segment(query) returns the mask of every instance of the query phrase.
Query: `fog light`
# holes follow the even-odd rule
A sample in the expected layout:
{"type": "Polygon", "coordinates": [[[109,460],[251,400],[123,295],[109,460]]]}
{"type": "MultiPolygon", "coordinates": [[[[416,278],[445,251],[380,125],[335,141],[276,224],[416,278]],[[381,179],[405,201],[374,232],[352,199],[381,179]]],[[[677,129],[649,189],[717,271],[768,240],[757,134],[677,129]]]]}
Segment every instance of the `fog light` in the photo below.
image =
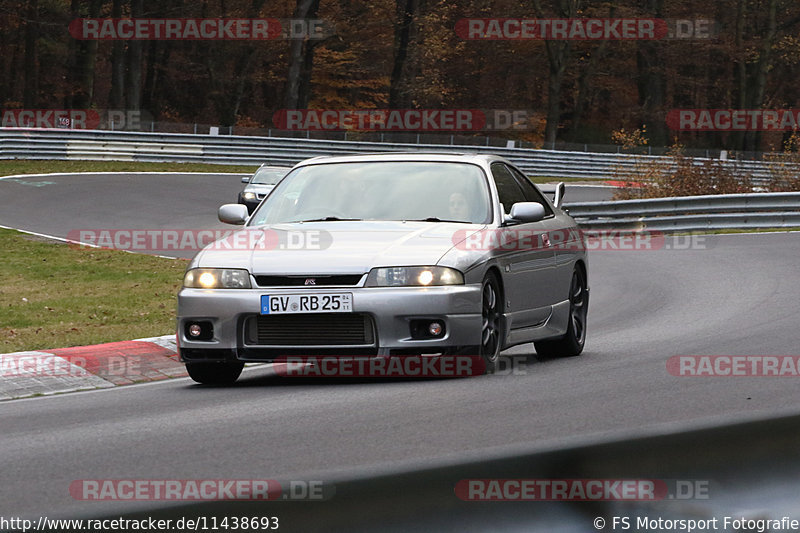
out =
{"type": "Polygon", "coordinates": [[[447,332],[447,327],[445,321],[440,318],[419,318],[410,320],[410,334],[412,339],[427,340],[433,339],[440,340],[444,338],[447,332]]]}
{"type": "Polygon", "coordinates": [[[184,329],[183,331],[185,338],[191,341],[212,341],[214,338],[214,332],[212,323],[210,321],[200,320],[188,321],[184,324],[184,329]]]}

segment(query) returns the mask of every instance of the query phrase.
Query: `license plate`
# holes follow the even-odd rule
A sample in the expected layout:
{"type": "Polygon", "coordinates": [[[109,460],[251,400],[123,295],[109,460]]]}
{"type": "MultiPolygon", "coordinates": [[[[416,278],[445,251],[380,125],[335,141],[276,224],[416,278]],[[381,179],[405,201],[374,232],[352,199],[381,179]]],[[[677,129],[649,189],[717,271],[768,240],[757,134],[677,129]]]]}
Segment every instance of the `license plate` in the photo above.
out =
{"type": "Polygon", "coordinates": [[[314,294],[305,293],[301,294],[261,295],[261,315],[274,314],[313,313],[344,312],[352,312],[352,293],[336,293],[314,294]]]}

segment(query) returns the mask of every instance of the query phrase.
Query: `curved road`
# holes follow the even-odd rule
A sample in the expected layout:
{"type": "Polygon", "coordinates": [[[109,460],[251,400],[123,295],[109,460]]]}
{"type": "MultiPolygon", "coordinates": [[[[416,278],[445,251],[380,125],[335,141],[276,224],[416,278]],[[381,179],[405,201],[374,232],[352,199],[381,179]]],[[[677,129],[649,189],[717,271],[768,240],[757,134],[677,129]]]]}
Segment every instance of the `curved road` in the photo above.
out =
{"type": "MultiPolygon", "coordinates": [[[[3,483],[0,516],[94,516],[146,507],[142,504],[80,502],[69,497],[68,484],[77,479],[338,479],[345,476],[479,458],[506,450],[541,450],[587,439],[651,431],[665,424],[686,425],[798,409],[800,393],[793,378],[681,378],[668,375],[665,362],[673,355],[797,355],[800,338],[796,315],[800,292],[795,265],[800,264],[800,233],[708,236],[691,249],[644,251],[595,251],[590,257],[591,298],[587,347],[579,359],[538,360],[531,346],[516,347],[516,373],[450,381],[349,381],[340,383],[279,379],[268,366],[250,369],[233,388],[202,388],[185,379],[99,391],[0,403],[0,473],[3,483]]],[[[216,205],[234,197],[240,186],[236,177],[122,177],[46,178],[55,184],[39,187],[0,180],[0,224],[46,233],[61,228],[119,223],[121,227],[213,225],[216,205]]]]}

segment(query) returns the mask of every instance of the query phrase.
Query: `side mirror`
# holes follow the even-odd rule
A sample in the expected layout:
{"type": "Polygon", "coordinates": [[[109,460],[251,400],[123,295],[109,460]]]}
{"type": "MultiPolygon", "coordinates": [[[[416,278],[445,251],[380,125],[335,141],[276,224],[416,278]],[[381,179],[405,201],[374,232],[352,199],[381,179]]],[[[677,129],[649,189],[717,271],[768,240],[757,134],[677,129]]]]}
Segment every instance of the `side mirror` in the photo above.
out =
{"type": "Polygon", "coordinates": [[[249,183],[251,178],[251,176],[245,176],[241,178],[241,182],[244,183],[249,183]]]}
{"type": "Polygon", "coordinates": [[[224,223],[236,225],[243,225],[246,221],[248,217],[248,210],[246,206],[242,204],[225,204],[220,207],[218,211],[218,219],[224,223]]]}
{"type": "Polygon", "coordinates": [[[559,182],[556,186],[554,200],[554,206],[560,209],[562,205],[565,194],[565,185],[563,182],[559,182]]]}
{"type": "Polygon", "coordinates": [[[546,216],[545,208],[540,204],[536,202],[519,202],[514,204],[513,203],[510,213],[505,218],[505,222],[533,223],[542,220],[546,216]]]}

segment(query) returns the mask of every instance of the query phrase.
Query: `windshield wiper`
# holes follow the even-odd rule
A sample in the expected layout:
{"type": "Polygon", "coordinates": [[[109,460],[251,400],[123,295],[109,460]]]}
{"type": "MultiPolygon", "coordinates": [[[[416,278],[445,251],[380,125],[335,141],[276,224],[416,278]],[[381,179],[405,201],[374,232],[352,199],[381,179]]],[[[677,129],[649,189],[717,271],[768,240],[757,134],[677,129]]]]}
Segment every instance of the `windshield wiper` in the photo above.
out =
{"type": "Polygon", "coordinates": [[[417,222],[436,222],[457,223],[472,224],[472,222],[461,220],[457,220],[441,219],[437,217],[430,217],[422,219],[408,219],[404,221],[417,222]]]}
{"type": "Polygon", "coordinates": [[[332,221],[360,221],[363,219],[353,218],[341,218],[334,216],[324,217],[320,218],[297,221],[295,222],[304,223],[309,222],[332,221]]]}

